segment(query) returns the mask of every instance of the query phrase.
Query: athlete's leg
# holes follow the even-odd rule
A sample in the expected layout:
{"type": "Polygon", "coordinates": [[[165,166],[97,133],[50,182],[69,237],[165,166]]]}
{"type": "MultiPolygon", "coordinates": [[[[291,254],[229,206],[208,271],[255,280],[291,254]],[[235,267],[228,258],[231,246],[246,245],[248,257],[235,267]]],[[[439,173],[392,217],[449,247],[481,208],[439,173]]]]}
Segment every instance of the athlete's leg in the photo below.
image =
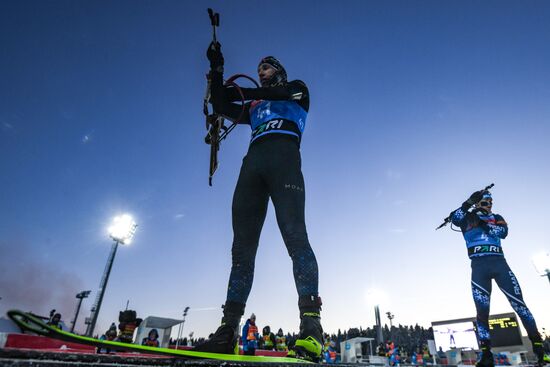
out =
{"type": "Polygon", "coordinates": [[[490,367],[494,366],[493,356],[491,351],[491,347],[488,320],[490,309],[490,299],[492,287],[492,279],[491,268],[492,256],[485,256],[471,259],[471,270],[472,268],[471,281],[472,293],[476,309],[476,316],[477,332],[482,352],[481,358],[477,365],[479,367],[490,367]]]}
{"type": "Polygon", "coordinates": [[[499,264],[499,271],[495,278],[496,283],[505,295],[513,308],[520,318],[527,332],[529,337],[539,335],[534,317],[528,308],[524,301],[521,289],[516,277],[503,257],[499,264]]]}
{"type": "Polygon", "coordinates": [[[471,281],[472,294],[476,309],[476,314],[477,332],[479,340],[490,340],[489,328],[488,321],[490,309],[490,300],[492,288],[492,280],[489,262],[492,260],[487,256],[472,259],[471,266],[472,270],[471,281]]]}
{"type": "Polygon", "coordinates": [[[496,283],[505,295],[516,313],[517,313],[521,320],[533,345],[533,349],[539,360],[542,364],[542,359],[544,355],[541,336],[538,331],[535,319],[525,303],[519,283],[516,277],[503,257],[499,263],[499,271],[495,278],[496,283]]]}
{"type": "Polygon", "coordinates": [[[315,255],[310,245],[307,234],[305,222],[305,192],[304,181],[301,169],[301,162],[298,148],[291,142],[286,142],[287,144],[277,150],[279,163],[275,161],[269,176],[269,190],[275,209],[278,224],[288,252],[292,260],[294,277],[299,299],[299,305],[301,322],[300,327],[300,334],[295,344],[296,351],[318,361],[322,351],[323,339],[323,333],[320,321],[321,300],[318,296],[318,266],[315,255]]]}
{"type": "Polygon", "coordinates": [[[253,282],[255,261],[261,231],[266,215],[269,197],[266,185],[255,166],[254,157],[249,155],[244,160],[234,194],[232,206],[232,220],[234,236],[232,248],[232,267],[227,289],[227,301],[246,304],[253,282]]]}
{"type": "Polygon", "coordinates": [[[310,245],[307,234],[305,222],[305,192],[304,181],[301,169],[301,162],[298,148],[291,142],[283,141],[278,147],[278,166],[275,161],[269,172],[269,192],[274,205],[277,220],[285,245],[293,263],[293,272],[297,291],[299,296],[318,296],[318,266],[315,255],[310,245]]]}
{"type": "Polygon", "coordinates": [[[265,218],[268,200],[268,194],[267,189],[254,163],[254,159],[249,156],[244,158],[234,195],[232,207],[232,214],[234,237],[232,249],[232,268],[228,284],[227,297],[224,306],[222,323],[211,338],[205,343],[196,347],[194,350],[218,353],[235,353],[238,346],[238,328],[241,317],[244,313],[245,305],[252,286],[254,271],[254,265],[261,229],[265,218]]]}

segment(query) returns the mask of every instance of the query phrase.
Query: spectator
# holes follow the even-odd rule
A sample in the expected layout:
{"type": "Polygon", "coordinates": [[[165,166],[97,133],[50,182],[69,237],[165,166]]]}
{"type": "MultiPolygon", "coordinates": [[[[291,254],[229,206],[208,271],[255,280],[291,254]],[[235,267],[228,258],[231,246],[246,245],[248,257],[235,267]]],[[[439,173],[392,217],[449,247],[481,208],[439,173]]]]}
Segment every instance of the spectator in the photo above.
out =
{"type": "Polygon", "coordinates": [[[271,326],[265,326],[262,331],[262,337],[260,340],[260,349],[267,350],[275,350],[276,348],[276,339],[274,333],[271,332],[270,327],[271,326]]]}
{"type": "Polygon", "coordinates": [[[438,351],[437,352],[437,356],[439,359],[439,363],[442,364],[442,360],[446,359],[447,357],[445,352],[443,351],[441,346],[440,346],[438,351]]]}
{"type": "Polygon", "coordinates": [[[287,340],[287,339],[283,332],[282,328],[279,328],[279,329],[276,336],[276,347],[277,351],[288,351],[287,340]]]}
{"type": "Polygon", "coordinates": [[[386,356],[386,350],[384,344],[385,343],[380,343],[377,348],[377,355],[380,356],[386,356]]]}
{"type": "MultiPolygon", "coordinates": [[[[59,313],[55,313],[50,319],[47,324],[55,328],[62,330],[61,319],[61,314],[59,313]]],[[[53,312],[55,311],[54,309],[53,312]]]]}
{"type": "Polygon", "coordinates": [[[325,358],[325,362],[329,364],[335,364],[337,355],[335,347],[335,342],[329,339],[328,335],[325,339],[325,348],[324,352],[325,358]]]}
{"type": "Polygon", "coordinates": [[[242,340],[243,350],[245,355],[255,355],[255,351],[258,347],[259,334],[258,329],[256,325],[256,317],[254,313],[252,313],[249,319],[246,321],[242,331],[242,340]]]}
{"type": "MultiPolygon", "coordinates": [[[[110,327],[99,339],[100,340],[114,341],[115,340],[117,336],[117,332],[115,323],[112,323],[110,327]]],[[[112,351],[108,348],[96,348],[96,353],[101,354],[107,354],[111,352],[112,351]]]]}
{"type": "Polygon", "coordinates": [[[118,341],[126,343],[133,343],[133,335],[135,330],[141,323],[143,319],[137,318],[137,312],[133,310],[127,310],[123,311],[120,311],[119,316],[119,327],[120,333],[118,337],[118,341]]]}
{"type": "Polygon", "coordinates": [[[159,334],[157,330],[158,329],[151,329],[149,332],[147,337],[143,338],[142,342],[141,344],[145,346],[156,347],[160,347],[160,343],[158,339],[159,338],[159,334]]]}

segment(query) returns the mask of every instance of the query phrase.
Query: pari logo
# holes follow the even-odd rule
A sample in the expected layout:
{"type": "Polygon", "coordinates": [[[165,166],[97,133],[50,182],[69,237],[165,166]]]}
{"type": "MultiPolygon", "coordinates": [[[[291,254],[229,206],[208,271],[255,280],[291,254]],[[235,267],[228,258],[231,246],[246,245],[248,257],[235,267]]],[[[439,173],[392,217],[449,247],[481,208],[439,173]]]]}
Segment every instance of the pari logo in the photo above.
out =
{"type": "Polygon", "coordinates": [[[281,129],[284,120],[280,119],[275,119],[277,120],[272,120],[259,126],[252,132],[252,136],[255,136],[266,131],[270,130],[281,129]]]}
{"type": "Polygon", "coordinates": [[[479,245],[474,247],[473,252],[474,254],[479,253],[488,253],[486,252],[493,253],[501,253],[501,249],[500,246],[488,245],[479,245]]]}
{"type": "Polygon", "coordinates": [[[265,129],[265,130],[276,129],[280,129],[283,123],[283,120],[281,119],[277,119],[279,120],[273,120],[267,123],[265,129]]]}

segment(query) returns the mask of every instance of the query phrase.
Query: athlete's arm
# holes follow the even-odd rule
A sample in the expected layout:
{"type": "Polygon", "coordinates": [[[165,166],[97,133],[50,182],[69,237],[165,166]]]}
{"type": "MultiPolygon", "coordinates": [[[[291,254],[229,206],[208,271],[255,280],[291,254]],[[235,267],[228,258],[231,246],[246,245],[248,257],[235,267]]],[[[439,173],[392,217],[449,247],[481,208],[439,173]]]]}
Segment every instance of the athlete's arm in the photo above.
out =
{"type": "Polygon", "coordinates": [[[476,196],[474,199],[474,195],[481,196],[481,190],[472,194],[469,199],[463,202],[460,208],[450,213],[451,223],[457,226],[461,226],[466,224],[466,218],[469,213],[469,209],[478,201],[476,196]]]}
{"type": "Polygon", "coordinates": [[[465,208],[461,207],[452,212],[451,211],[450,217],[452,224],[453,224],[460,227],[466,223],[466,217],[468,213],[468,209],[463,209],[465,208]]]}
{"type": "MultiPolygon", "coordinates": [[[[254,88],[240,88],[246,100],[292,100],[298,102],[307,112],[309,108],[309,92],[305,83],[299,80],[295,80],[283,85],[278,86],[254,88]]],[[[236,89],[231,87],[226,89],[227,97],[229,101],[236,101],[241,100],[241,96],[236,89]]]]}
{"type": "Polygon", "coordinates": [[[508,228],[507,224],[502,216],[498,215],[495,214],[495,220],[496,220],[495,224],[487,223],[486,224],[486,229],[489,235],[500,238],[501,239],[505,239],[507,236],[508,232],[508,228]]]}
{"type": "Polygon", "coordinates": [[[250,124],[249,111],[250,105],[245,103],[244,107],[238,104],[231,103],[232,100],[241,100],[240,95],[237,99],[228,98],[228,88],[223,87],[223,74],[216,71],[211,71],[211,100],[214,111],[222,115],[232,121],[239,123],[250,124]]]}

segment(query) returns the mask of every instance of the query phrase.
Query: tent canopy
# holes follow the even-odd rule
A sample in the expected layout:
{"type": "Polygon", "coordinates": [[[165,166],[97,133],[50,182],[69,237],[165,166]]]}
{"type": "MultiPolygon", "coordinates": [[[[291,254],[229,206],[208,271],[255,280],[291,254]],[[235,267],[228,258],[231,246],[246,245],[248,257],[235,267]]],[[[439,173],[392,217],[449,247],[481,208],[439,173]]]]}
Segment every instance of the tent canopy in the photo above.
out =
{"type": "Polygon", "coordinates": [[[179,324],[184,321],[182,320],[174,319],[158,317],[152,316],[148,316],[150,317],[145,318],[143,322],[143,326],[149,328],[155,328],[164,329],[169,328],[175,325],[179,324]]]}

